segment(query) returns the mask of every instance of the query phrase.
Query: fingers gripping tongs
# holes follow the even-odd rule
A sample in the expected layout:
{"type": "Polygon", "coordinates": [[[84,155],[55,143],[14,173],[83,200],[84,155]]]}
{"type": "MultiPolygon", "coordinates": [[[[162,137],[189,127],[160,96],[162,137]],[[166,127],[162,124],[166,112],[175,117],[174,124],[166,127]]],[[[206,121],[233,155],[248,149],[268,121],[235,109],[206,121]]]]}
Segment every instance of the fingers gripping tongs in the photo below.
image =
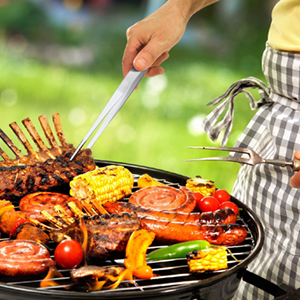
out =
{"type": "Polygon", "coordinates": [[[101,113],[86,135],[81,142],[75,151],[70,159],[71,162],[79,151],[87,141],[99,125],[103,120],[103,122],[94,136],[86,148],[91,148],[105,129],[117,113],[121,108],[132,93],[135,88],[144,75],[146,70],[142,71],[138,71],[133,67],[125,77],[101,113]]]}
{"type": "Polygon", "coordinates": [[[253,166],[259,164],[270,164],[282,167],[288,166],[292,168],[295,172],[300,170],[300,160],[294,159],[290,161],[286,161],[281,159],[265,159],[258,155],[254,150],[246,148],[230,147],[187,147],[193,149],[216,150],[232,152],[236,152],[249,155],[246,157],[236,157],[232,156],[224,157],[212,157],[204,158],[190,159],[186,161],[223,161],[236,162],[253,166]]]}

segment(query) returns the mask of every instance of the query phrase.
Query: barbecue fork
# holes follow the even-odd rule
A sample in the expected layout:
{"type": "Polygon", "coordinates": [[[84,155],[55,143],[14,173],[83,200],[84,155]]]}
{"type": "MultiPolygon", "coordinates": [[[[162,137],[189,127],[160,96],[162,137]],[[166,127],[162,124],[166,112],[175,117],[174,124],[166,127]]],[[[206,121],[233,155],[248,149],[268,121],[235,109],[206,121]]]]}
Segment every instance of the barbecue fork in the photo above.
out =
{"type": "Polygon", "coordinates": [[[245,154],[249,155],[247,158],[241,157],[235,157],[231,156],[225,157],[212,157],[204,158],[190,159],[185,161],[222,161],[237,162],[243,164],[247,164],[253,166],[259,164],[271,164],[277,166],[283,167],[288,166],[292,168],[292,170],[296,172],[300,170],[300,160],[294,159],[290,161],[286,161],[281,159],[265,159],[258,155],[254,150],[246,148],[230,147],[186,147],[192,149],[214,150],[234,152],[245,154]]]}

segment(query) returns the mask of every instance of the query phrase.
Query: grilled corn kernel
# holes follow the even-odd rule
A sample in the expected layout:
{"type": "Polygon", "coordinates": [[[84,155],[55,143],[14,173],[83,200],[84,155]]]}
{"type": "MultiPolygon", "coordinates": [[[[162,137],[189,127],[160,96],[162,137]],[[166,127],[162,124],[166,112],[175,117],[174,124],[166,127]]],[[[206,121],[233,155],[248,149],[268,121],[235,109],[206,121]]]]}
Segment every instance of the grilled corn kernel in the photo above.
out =
{"type": "Polygon", "coordinates": [[[227,261],[227,256],[226,247],[215,247],[217,248],[203,249],[205,250],[194,251],[188,254],[187,256],[187,260],[190,272],[195,272],[202,273],[206,271],[214,271],[228,268],[227,261]]]}
{"type": "Polygon", "coordinates": [[[187,180],[186,185],[187,188],[194,192],[198,192],[205,196],[212,196],[216,189],[214,182],[210,180],[204,179],[200,176],[196,176],[195,178],[191,178],[187,180]]]}
{"type": "Polygon", "coordinates": [[[121,199],[131,194],[131,191],[133,186],[134,180],[133,176],[130,171],[122,166],[115,166],[111,165],[106,167],[96,169],[92,171],[80,175],[75,177],[70,183],[71,190],[70,191],[70,195],[80,200],[91,200],[96,202],[101,205],[109,201],[116,201],[121,199]]]}

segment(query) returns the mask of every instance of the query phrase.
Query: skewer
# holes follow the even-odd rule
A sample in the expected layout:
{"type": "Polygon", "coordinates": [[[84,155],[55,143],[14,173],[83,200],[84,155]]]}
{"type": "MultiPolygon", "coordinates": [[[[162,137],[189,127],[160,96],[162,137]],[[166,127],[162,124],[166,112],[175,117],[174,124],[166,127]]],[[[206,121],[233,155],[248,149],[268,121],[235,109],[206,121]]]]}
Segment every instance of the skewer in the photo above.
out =
{"type": "Polygon", "coordinates": [[[54,208],[55,213],[59,216],[58,217],[62,218],[65,223],[69,225],[70,225],[75,222],[75,221],[72,217],[68,215],[61,205],[55,205],[54,208]]]}
{"type": "Polygon", "coordinates": [[[29,222],[30,221],[36,225],[37,226],[43,229],[44,230],[49,231],[51,232],[54,228],[47,225],[35,219],[29,218],[29,222]]]}
{"type": "Polygon", "coordinates": [[[85,200],[81,200],[81,202],[80,202],[82,205],[84,209],[89,216],[93,216],[93,215],[97,214],[97,213],[93,207],[87,199],[83,199],[85,200]]]}
{"type": "Polygon", "coordinates": [[[42,210],[44,211],[41,211],[41,213],[47,220],[58,228],[61,229],[64,227],[65,227],[67,226],[63,224],[50,214],[46,211],[42,210]]]}
{"type": "Polygon", "coordinates": [[[76,202],[70,201],[72,202],[68,202],[68,205],[71,210],[75,215],[78,218],[84,217],[86,214],[81,211],[77,206],[75,203],[76,202]]]}

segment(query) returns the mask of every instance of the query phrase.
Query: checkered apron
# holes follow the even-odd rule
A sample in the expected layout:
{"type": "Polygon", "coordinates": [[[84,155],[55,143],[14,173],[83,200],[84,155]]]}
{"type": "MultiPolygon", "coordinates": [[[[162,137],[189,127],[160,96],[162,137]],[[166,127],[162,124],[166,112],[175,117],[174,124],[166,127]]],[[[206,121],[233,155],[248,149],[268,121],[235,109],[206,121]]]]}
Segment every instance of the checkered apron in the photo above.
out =
{"type": "MultiPolygon", "coordinates": [[[[233,117],[233,104],[235,96],[240,92],[246,93],[252,108],[259,108],[256,113],[235,145],[237,147],[246,147],[254,150],[263,157],[269,159],[280,159],[291,160],[295,150],[300,150],[300,55],[275,50],[267,45],[262,59],[263,71],[270,87],[265,86],[260,80],[253,78],[248,78],[234,84],[220,97],[215,100],[210,104],[215,104],[222,102],[205,120],[205,128],[210,137],[215,141],[221,130],[225,128],[222,144],[226,144],[231,129],[233,117]],[[255,103],[254,98],[244,89],[258,87],[262,99],[255,103]],[[216,124],[216,115],[220,115],[226,105],[230,105],[223,121],[216,124]]],[[[265,234],[265,242],[262,250],[256,258],[249,266],[249,270],[278,285],[283,283],[300,289],[300,190],[290,187],[289,181],[293,174],[290,168],[263,164],[255,166],[242,165],[239,172],[238,177],[233,189],[232,194],[251,208],[263,223],[265,234]]],[[[255,299],[273,299],[274,297],[242,281],[234,299],[244,300],[255,299]]]]}

